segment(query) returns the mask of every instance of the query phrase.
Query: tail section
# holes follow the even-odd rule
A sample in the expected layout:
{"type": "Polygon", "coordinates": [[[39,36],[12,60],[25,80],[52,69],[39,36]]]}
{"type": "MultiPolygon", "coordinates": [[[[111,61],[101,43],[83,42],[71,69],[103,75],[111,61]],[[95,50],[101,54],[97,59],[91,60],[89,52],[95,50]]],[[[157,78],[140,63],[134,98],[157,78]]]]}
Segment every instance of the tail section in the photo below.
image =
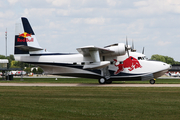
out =
{"type": "Polygon", "coordinates": [[[35,36],[33,29],[32,29],[30,24],[27,18],[23,17],[22,17],[16,22],[15,31],[15,45],[14,52],[15,56],[17,54],[23,54],[38,53],[42,52],[43,49],[40,47],[38,42],[35,36]]]}

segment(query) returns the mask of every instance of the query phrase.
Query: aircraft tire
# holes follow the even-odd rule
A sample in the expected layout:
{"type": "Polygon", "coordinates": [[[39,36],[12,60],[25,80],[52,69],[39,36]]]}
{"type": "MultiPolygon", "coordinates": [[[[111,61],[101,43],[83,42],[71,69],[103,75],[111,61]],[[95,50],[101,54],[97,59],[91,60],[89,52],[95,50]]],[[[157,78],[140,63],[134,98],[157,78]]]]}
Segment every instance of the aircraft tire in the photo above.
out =
{"type": "Polygon", "coordinates": [[[155,84],[155,80],[153,79],[152,78],[149,82],[151,83],[149,84],[155,84]]]}
{"type": "Polygon", "coordinates": [[[105,78],[101,78],[97,81],[99,81],[99,84],[105,84],[106,83],[106,79],[105,78]]]}

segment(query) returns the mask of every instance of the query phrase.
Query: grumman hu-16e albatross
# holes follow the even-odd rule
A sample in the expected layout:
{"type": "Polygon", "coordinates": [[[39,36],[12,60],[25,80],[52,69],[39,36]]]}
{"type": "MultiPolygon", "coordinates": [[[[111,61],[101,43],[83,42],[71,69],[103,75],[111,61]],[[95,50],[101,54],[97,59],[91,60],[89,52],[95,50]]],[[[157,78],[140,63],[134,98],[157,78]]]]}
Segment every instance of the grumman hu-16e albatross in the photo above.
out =
{"type": "Polygon", "coordinates": [[[159,77],[168,71],[171,67],[170,65],[162,62],[156,61],[151,61],[146,59],[145,55],[137,52],[134,49],[133,44],[131,48],[128,44],[120,43],[109,45],[103,48],[92,46],[88,46],[77,48],[78,54],[56,53],[46,52],[39,44],[35,36],[35,34],[29,23],[28,19],[22,16],[17,22],[15,26],[15,46],[14,50],[15,60],[23,62],[33,64],[35,64],[42,68],[46,74],[61,75],[78,77],[98,79],[100,84],[108,83],[109,85],[113,81],[141,81],[150,80],[150,83],[153,84],[155,83],[155,79],[159,77]]]}

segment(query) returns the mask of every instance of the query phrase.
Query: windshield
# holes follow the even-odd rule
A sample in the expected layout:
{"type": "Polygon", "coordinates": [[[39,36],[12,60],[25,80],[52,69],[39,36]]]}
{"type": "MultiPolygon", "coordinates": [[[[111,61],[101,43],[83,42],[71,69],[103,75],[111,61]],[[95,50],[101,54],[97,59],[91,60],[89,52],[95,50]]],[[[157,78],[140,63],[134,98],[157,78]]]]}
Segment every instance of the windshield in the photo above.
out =
{"type": "Polygon", "coordinates": [[[144,57],[138,57],[138,60],[147,60],[149,59],[145,57],[147,56],[142,56],[144,57]]]}

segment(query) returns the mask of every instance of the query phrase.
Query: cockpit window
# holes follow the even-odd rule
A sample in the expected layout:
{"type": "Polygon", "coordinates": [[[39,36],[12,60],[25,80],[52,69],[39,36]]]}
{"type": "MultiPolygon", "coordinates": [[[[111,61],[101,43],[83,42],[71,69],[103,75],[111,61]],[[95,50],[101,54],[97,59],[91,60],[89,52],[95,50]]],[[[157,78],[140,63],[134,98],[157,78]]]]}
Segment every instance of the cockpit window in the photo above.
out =
{"type": "Polygon", "coordinates": [[[149,59],[145,56],[143,57],[147,60],[149,59]]]}
{"type": "Polygon", "coordinates": [[[142,57],[138,57],[138,60],[142,60],[142,57]]]}
{"type": "Polygon", "coordinates": [[[142,57],[138,57],[138,60],[147,60],[146,56],[142,57]]]}

